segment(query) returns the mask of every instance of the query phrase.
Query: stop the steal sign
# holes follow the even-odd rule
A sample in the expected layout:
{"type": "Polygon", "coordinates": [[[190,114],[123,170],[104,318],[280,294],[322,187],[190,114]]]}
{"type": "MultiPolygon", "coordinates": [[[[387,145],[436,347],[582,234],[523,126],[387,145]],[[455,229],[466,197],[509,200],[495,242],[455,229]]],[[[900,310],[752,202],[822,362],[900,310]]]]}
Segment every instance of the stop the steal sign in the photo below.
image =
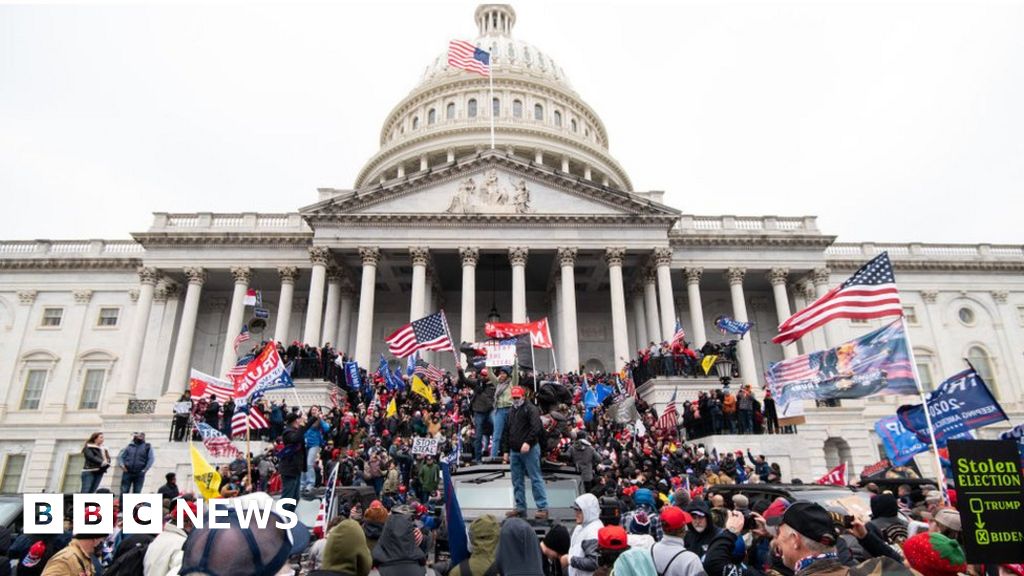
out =
{"type": "Polygon", "coordinates": [[[981,564],[1019,563],[1024,560],[1024,495],[1019,450],[1013,440],[984,441],[980,440],[949,440],[948,447],[957,494],[957,507],[961,517],[967,562],[981,564]]]}

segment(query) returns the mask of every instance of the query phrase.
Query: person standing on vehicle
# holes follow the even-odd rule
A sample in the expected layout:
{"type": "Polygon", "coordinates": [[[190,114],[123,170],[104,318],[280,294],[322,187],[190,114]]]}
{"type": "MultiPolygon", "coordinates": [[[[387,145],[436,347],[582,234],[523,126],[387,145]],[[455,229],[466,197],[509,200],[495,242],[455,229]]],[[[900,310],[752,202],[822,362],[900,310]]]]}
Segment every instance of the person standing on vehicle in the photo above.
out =
{"type": "Polygon", "coordinates": [[[511,376],[508,368],[503,367],[498,369],[498,374],[496,378],[493,373],[488,373],[488,378],[495,388],[495,409],[493,413],[493,429],[491,458],[499,458],[503,444],[503,435],[507,427],[506,423],[513,401],[511,394],[511,390],[519,385],[519,371],[513,367],[511,376]]]}
{"type": "Polygon", "coordinates": [[[502,439],[508,450],[512,481],[514,489],[515,509],[506,515],[510,517],[524,517],[527,511],[524,475],[528,475],[531,482],[531,491],[537,510],[534,518],[545,521],[548,517],[546,490],[540,467],[540,436],[543,429],[538,408],[533,404],[526,401],[524,388],[516,386],[511,389],[512,407],[508,415],[502,439]]]}
{"type": "Polygon", "coordinates": [[[105,447],[103,447],[104,437],[103,432],[95,432],[89,438],[82,451],[85,461],[81,475],[82,493],[93,493],[98,489],[104,475],[111,463],[110,455],[105,447]]]}
{"type": "Polygon", "coordinates": [[[122,450],[119,455],[119,464],[122,468],[121,491],[122,495],[126,493],[141,493],[144,483],[146,474],[155,462],[155,456],[150,444],[145,442],[145,432],[135,432],[133,436],[133,442],[122,450]]]}
{"type": "Polygon", "coordinates": [[[459,383],[462,388],[468,387],[472,389],[473,393],[471,404],[475,434],[473,441],[473,455],[475,464],[479,464],[483,456],[483,451],[488,445],[487,439],[493,435],[493,415],[495,403],[495,395],[496,389],[494,383],[488,378],[477,378],[475,371],[470,370],[465,373],[459,369],[459,383]],[[485,428],[488,424],[492,427],[492,434],[485,434],[485,428]]]}

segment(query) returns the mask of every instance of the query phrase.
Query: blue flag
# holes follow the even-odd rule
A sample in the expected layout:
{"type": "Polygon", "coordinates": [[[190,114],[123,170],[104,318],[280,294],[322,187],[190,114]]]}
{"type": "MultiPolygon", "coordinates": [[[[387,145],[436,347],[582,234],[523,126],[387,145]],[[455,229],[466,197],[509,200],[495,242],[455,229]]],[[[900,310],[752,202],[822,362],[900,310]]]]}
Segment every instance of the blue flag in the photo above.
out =
{"type": "MultiPolygon", "coordinates": [[[[924,442],[918,439],[915,433],[908,430],[901,422],[898,416],[894,415],[879,419],[874,426],[876,432],[881,439],[887,455],[894,465],[901,466],[911,461],[915,455],[928,450],[930,445],[930,439],[924,442]]],[[[963,433],[952,437],[954,439],[971,439],[971,434],[968,430],[963,433]]]]}
{"type": "Polygon", "coordinates": [[[1021,424],[1008,431],[1001,434],[999,438],[1004,440],[1011,439],[1017,441],[1022,463],[1024,463],[1024,424],[1021,424]]]}
{"type": "Polygon", "coordinates": [[[377,374],[385,380],[386,387],[390,391],[403,388],[403,384],[397,368],[393,374],[389,368],[388,364],[383,354],[381,354],[377,374]]]}
{"type": "Polygon", "coordinates": [[[589,423],[593,417],[593,409],[601,404],[596,390],[592,387],[591,388],[585,376],[584,379],[583,403],[585,408],[584,421],[589,423]]]}
{"type": "Polygon", "coordinates": [[[598,383],[596,387],[596,391],[597,399],[599,403],[603,403],[605,399],[612,395],[614,393],[614,389],[610,386],[603,384],[598,383]]]}
{"type": "Polygon", "coordinates": [[[752,327],[752,322],[741,322],[725,315],[720,315],[715,320],[714,325],[724,334],[729,334],[738,335],[741,339],[752,327]]]}
{"type": "MultiPolygon", "coordinates": [[[[934,429],[935,439],[938,447],[945,447],[947,440],[961,433],[1008,419],[1003,410],[979,375],[971,368],[958,373],[940,384],[926,399],[934,429]]],[[[923,405],[902,405],[897,411],[900,422],[922,442],[931,443],[923,405]]]]}
{"type": "Polygon", "coordinates": [[[444,485],[446,522],[448,534],[448,545],[452,566],[456,565],[469,558],[467,530],[451,477],[450,467],[447,462],[442,461],[441,465],[444,485]]]}
{"type": "Polygon", "coordinates": [[[408,357],[407,362],[406,372],[406,376],[411,377],[413,374],[416,366],[416,362],[419,357],[419,353],[420,352],[416,351],[408,357]]]}
{"type": "Polygon", "coordinates": [[[358,364],[354,362],[345,362],[343,366],[345,377],[347,387],[352,390],[360,390],[362,386],[358,364]]]}

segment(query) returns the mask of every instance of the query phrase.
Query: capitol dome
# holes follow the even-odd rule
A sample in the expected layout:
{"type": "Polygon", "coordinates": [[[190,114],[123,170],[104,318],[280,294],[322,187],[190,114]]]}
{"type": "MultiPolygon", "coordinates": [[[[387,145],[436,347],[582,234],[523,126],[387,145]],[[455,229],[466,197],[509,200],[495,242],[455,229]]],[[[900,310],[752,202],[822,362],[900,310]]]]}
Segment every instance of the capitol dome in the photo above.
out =
{"type": "Polygon", "coordinates": [[[492,78],[448,66],[446,51],[434,58],[427,67],[420,82],[387,116],[380,134],[380,151],[370,159],[357,176],[355,187],[360,188],[381,183],[452,162],[490,147],[490,129],[492,112],[494,117],[496,148],[585,180],[620,190],[631,191],[632,186],[627,174],[608,152],[608,138],[604,124],[593,109],[573,90],[564,71],[550,55],[530,44],[511,36],[517,15],[510,5],[485,4],[478,7],[474,14],[479,33],[473,44],[491,54],[492,78]],[[493,100],[490,92],[493,78],[493,100]]]}

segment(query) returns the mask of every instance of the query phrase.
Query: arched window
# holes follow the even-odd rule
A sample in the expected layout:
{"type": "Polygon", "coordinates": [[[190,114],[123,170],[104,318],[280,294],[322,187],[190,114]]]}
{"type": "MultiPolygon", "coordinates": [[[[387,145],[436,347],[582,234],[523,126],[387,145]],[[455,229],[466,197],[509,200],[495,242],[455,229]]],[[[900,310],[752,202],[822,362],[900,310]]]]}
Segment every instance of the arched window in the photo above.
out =
{"type": "Polygon", "coordinates": [[[577,122],[574,118],[570,122],[571,131],[575,133],[578,131],[578,127],[577,122]]]}
{"type": "Polygon", "coordinates": [[[555,110],[554,115],[554,122],[557,127],[561,127],[562,125],[562,116],[560,112],[555,110]]]}
{"type": "Polygon", "coordinates": [[[513,101],[513,117],[517,118],[521,118],[523,114],[523,106],[521,101],[517,99],[513,101]]]}
{"type": "Polygon", "coordinates": [[[428,125],[433,125],[436,121],[436,110],[432,108],[428,111],[428,125]]]}
{"type": "Polygon", "coordinates": [[[996,376],[992,362],[986,350],[979,346],[972,346],[967,353],[967,358],[978,374],[986,383],[993,394],[997,399],[999,398],[998,389],[996,382],[996,376]]]}
{"type": "Polygon", "coordinates": [[[419,120],[418,116],[413,118],[412,123],[412,129],[414,130],[418,129],[419,120]]]}
{"type": "Polygon", "coordinates": [[[534,109],[534,119],[540,121],[544,120],[544,110],[542,104],[535,104],[534,109]]]}
{"type": "Polygon", "coordinates": [[[825,459],[825,465],[828,470],[836,467],[842,462],[846,462],[849,469],[853,467],[852,451],[847,441],[841,438],[835,437],[829,437],[824,443],[823,448],[825,459]]]}
{"type": "Polygon", "coordinates": [[[474,99],[470,99],[467,104],[467,116],[471,118],[476,117],[477,113],[477,101],[474,99]]]}
{"type": "Polygon", "coordinates": [[[451,120],[455,118],[455,103],[448,103],[446,109],[446,119],[451,120]]]}
{"type": "Polygon", "coordinates": [[[492,117],[499,117],[501,113],[501,104],[500,99],[496,98],[492,98],[492,117]]]}

